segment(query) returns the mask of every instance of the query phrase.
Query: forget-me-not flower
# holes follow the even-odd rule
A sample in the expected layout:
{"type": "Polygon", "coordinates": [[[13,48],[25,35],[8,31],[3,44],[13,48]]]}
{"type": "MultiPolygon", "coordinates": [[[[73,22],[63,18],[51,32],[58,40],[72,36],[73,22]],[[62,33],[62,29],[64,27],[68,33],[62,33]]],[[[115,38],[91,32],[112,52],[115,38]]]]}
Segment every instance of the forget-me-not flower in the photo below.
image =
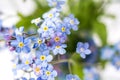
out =
{"type": "Polygon", "coordinates": [[[55,78],[57,75],[56,69],[55,71],[53,67],[51,64],[47,64],[49,65],[44,69],[44,72],[42,76],[40,77],[44,80],[55,80],[55,78]]]}
{"type": "Polygon", "coordinates": [[[53,52],[54,55],[61,54],[62,55],[66,53],[66,50],[64,48],[68,47],[67,46],[66,44],[57,44],[59,45],[54,45],[53,52]]]}
{"type": "Polygon", "coordinates": [[[34,43],[33,48],[37,48],[42,47],[43,44],[44,46],[45,39],[43,38],[34,38],[33,42],[34,40],[34,43]]]}
{"type": "Polygon", "coordinates": [[[22,51],[26,53],[29,53],[30,51],[30,47],[29,46],[30,42],[31,42],[29,38],[26,38],[26,39],[22,36],[16,36],[16,40],[12,40],[11,42],[11,46],[12,46],[16,48],[16,52],[19,53],[22,51]]]}
{"type": "Polygon", "coordinates": [[[74,15],[70,14],[72,15],[68,15],[70,16],[64,18],[64,22],[67,24],[68,24],[69,27],[74,30],[78,30],[78,26],[79,22],[75,17],[74,19],[74,15]]]}
{"type": "Polygon", "coordinates": [[[120,55],[115,55],[117,56],[114,56],[112,60],[112,64],[118,69],[120,69],[120,55]]]}
{"type": "Polygon", "coordinates": [[[42,18],[43,17],[46,21],[46,19],[49,20],[47,19],[51,20],[54,20],[54,18],[58,18],[59,16],[59,11],[58,13],[57,9],[54,8],[52,9],[48,12],[43,14],[42,18]]]}
{"type": "Polygon", "coordinates": [[[54,23],[53,23],[49,20],[45,20],[41,25],[42,26],[38,29],[38,33],[42,36],[40,37],[48,39],[54,34],[54,30],[55,26],[54,23]]]}
{"type": "Polygon", "coordinates": [[[42,66],[40,67],[46,67],[49,61],[50,62],[51,62],[53,58],[53,56],[49,54],[49,51],[46,51],[42,52],[37,52],[36,55],[37,58],[35,62],[37,64],[42,66]]]}
{"type": "Polygon", "coordinates": [[[87,43],[78,42],[77,45],[76,52],[79,53],[82,58],[86,58],[86,55],[89,55],[91,52],[90,48],[89,50],[88,47],[89,49],[89,44],[87,43]]]}
{"type": "Polygon", "coordinates": [[[41,18],[38,18],[34,19],[30,22],[36,24],[38,27],[43,20],[41,18]]]}
{"type": "Polygon", "coordinates": [[[55,7],[59,9],[61,8],[61,7],[65,2],[65,0],[47,0],[50,7],[55,7]]]}
{"type": "Polygon", "coordinates": [[[19,35],[21,36],[23,34],[24,28],[25,27],[21,27],[16,29],[15,30],[15,34],[16,36],[19,35]]]}

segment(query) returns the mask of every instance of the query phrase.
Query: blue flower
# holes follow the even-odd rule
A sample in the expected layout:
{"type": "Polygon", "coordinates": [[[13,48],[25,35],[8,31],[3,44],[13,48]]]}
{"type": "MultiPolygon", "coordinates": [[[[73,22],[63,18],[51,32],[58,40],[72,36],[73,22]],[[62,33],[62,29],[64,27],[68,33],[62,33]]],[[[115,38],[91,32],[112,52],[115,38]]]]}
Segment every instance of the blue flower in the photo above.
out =
{"type": "Polygon", "coordinates": [[[57,28],[57,32],[62,32],[60,33],[67,35],[65,34],[70,34],[70,29],[67,24],[59,22],[59,23],[56,24],[57,28]]]}
{"type": "Polygon", "coordinates": [[[20,28],[15,29],[15,36],[19,35],[22,36],[24,29],[24,27],[20,27],[20,28]]]}
{"type": "Polygon", "coordinates": [[[85,68],[84,69],[84,80],[99,80],[99,75],[96,68],[92,67],[87,67],[85,68]]]}
{"type": "Polygon", "coordinates": [[[65,34],[62,34],[61,32],[58,32],[54,33],[55,34],[51,37],[51,41],[54,43],[52,44],[57,44],[64,43],[66,40],[67,39],[65,34]]]}
{"type": "Polygon", "coordinates": [[[78,30],[78,26],[79,22],[75,17],[74,19],[74,15],[70,14],[72,15],[69,15],[69,17],[64,18],[64,21],[67,25],[68,23],[68,26],[74,30],[78,30]]]}
{"type": "Polygon", "coordinates": [[[55,78],[57,75],[57,74],[56,70],[54,70],[52,65],[51,64],[47,64],[49,65],[44,69],[44,72],[42,76],[40,77],[44,80],[44,79],[47,80],[55,80],[55,78]]]}
{"type": "Polygon", "coordinates": [[[41,18],[38,18],[34,19],[30,22],[36,24],[38,27],[43,20],[41,18]]]}
{"type": "Polygon", "coordinates": [[[69,74],[66,76],[66,80],[80,80],[80,78],[76,75],[69,74]]]}
{"type": "Polygon", "coordinates": [[[41,25],[41,26],[38,30],[38,32],[41,36],[42,38],[49,39],[52,35],[53,37],[54,32],[55,24],[54,26],[54,22],[53,24],[50,20],[45,20],[41,25]]]}
{"type": "Polygon", "coordinates": [[[65,0],[47,0],[50,7],[57,7],[55,8],[60,9],[61,7],[65,2],[65,0]]]}
{"type": "Polygon", "coordinates": [[[41,77],[42,74],[43,76],[43,67],[42,69],[41,65],[39,65],[33,64],[33,71],[35,75],[41,77]]]}
{"type": "Polygon", "coordinates": [[[59,17],[59,13],[57,9],[54,8],[52,9],[48,12],[42,15],[44,16],[42,16],[46,21],[46,19],[53,20],[55,19],[53,18],[58,18],[59,17]]]}
{"type": "Polygon", "coordinates": [[[117,56],[114,56],[112,60],[112,64],[118,69],[120,69],[120,55],[115,55],[117,56]]]}
{"type": "Polygon", "coordinates": [[[45,39],[43,38],[37,38],[35,37],[33,41],[34,41],[33,49],[34,48],[38,48],[43,46],[45,42],[45,39]]]}
{"type": "Polygon", "coordinates": [[[23,69],[22,68],[22,64],[21,66],[20,60],[18,55],[13,56],[15,57],[13,61],[12,59],[12,73],[13,71],[14,75],[17,75],[17,70],[23,69]]]}
{"type": "Polygon", "coordinates": [[[61,54],[62,55],[66,53],[66,50],[64,48],[68,47],[67,46],[66,44],[62,44],[60,45],[55,45],[53,49],[53,53],[54,55],[61,54]]]}
{"type": "Polygon", "coordinates": [[[26,53],[29,53],[30,51],[29,45],[30,43],[30,39],[28,38],[25,39],[23,36],[16,36],[16,40],[12,40],[11,42],[11,46],[15,47],[16,48],[16,52],[19,53],[22,51],[26,53]]]}
{"type": "Polygon", "coordinates": [[[36,55],[37,58],[35,62],[37,64],[42,66],[40,67],[46,67],[48,64],[48,62],[51,62],[53,58],[53,56],[49,54],[49,51],[46,51],[42,52],[37,52],[36,55]]]}
{"type": "Polygon", "coordinates": [[[22,63],[21,66],[22,64],[22,69],[24,70],[28,70],[32,67],[29,65],[31,65],[33,61],[32,56],[31,54],[27,54],[21,58],[22,63]]]}
{"type": "Polygon", "coordinates": [[[86,58],[86,55],[88,55],[92,52],[87,48],[89,48],[89,44],[87,43],[78,42],[77,45],[76,52],[79,53],[82,58],[86,58]]]}
{"type": "Polygon", "coordinates": [[[115,52],[115,50],[114,49],[107,46],[103,48],[102,47],[101,54],[102,52],[101,57],[103,60],[110,60],[113,56],[115,52]]]}
{"type": "Polygon", "coordinates": [[[119,42],[115,44],[115,49],[120,52],[120,42],[119,42]]]}
{"type": "Polygon", "coordinates": [[[2,20],[0,18],[0,32],[2,28],[2,20]]]}

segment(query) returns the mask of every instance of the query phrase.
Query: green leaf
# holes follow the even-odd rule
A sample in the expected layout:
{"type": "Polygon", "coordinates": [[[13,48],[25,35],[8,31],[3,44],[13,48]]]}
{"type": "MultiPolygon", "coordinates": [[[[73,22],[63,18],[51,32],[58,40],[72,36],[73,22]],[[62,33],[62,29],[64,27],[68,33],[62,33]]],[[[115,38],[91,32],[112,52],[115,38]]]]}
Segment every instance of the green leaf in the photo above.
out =
{"type": "Polygon", "coordinates": [[[100,38],[102,42],[102,45],[106,45],[107,43],[107,33],[105,25],[103,23],[96,21],[94,21],[93,26],[93,33],[97,33],[100,38]]]}
{"type": "Polygon", "coordinates": [[[75,75],[77,75],[83,80],[83,75],[84,77],[83,70],[83,65],[79,63],[81,62],[75,61],[74,61],[72,65],[72,73],[75,75]]]}

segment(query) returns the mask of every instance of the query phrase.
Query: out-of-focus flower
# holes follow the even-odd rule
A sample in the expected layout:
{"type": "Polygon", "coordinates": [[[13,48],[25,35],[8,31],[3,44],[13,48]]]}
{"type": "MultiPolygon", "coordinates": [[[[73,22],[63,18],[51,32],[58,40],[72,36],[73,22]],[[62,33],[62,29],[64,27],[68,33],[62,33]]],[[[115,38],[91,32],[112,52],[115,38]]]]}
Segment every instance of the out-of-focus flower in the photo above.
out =
{"type": "Polygon", "coordinates": [[[115,49],[120,52],[120,42],[119,42],[115,44],[115,49]]]}
{"type": "Polygon", "coordinates": [[[76,75],[69,74],[66,76],[66,80],[80,80],[80,78],[76,75]]]}
{"type": "Polygon", "coordinates": [[[82,58],[86,58],[86,55],[89,55],[91,52],[92,51],[87,48],[89,48],[89,44],[87,43],[78,42],[77,45],[76,52],[79,53],[82,58]]]}
{"type": "Polygon", "coordinates": [[[118,69],[120,69],[120,55],[115,55],[117,56],[114,56],[112,60],[112,64],[118,69]]]}
{"type": "Polygon", "coordinates": [[[93,67],[88,67],[84,68],[83,72],[84,70],[84,80],[100,80],[99,77],[99,73],[98,75],[97,69],[96,69],[93,67]]]}
{"type": "Polygon", "coordinates": [[[107,46],[103,48],[102,47],[101,54],[102,52],[101,57],[103,60],[110,60],[113,56],[115,52],[115,49],[111,48],[107,46]]]}
{"type": "Polygon", "coordinates": [[[47,0],[50,7],[55,7],[59,9],[61,8],[61,7],[65,2],[65,0],[47,0]]]}

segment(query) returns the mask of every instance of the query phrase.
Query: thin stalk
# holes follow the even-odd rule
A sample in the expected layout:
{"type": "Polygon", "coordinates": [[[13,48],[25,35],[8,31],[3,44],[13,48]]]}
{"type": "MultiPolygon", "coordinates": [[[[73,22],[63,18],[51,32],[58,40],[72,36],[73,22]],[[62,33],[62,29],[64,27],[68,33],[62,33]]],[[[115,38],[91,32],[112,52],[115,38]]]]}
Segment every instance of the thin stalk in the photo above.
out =
{"type": "Polygon", "coordinates": [[[49,62],[54,65],[55,64],[63,63],[68,62],[70,61],[68,59],[64,59],[64,60],[55,61],[49,62]]]}

